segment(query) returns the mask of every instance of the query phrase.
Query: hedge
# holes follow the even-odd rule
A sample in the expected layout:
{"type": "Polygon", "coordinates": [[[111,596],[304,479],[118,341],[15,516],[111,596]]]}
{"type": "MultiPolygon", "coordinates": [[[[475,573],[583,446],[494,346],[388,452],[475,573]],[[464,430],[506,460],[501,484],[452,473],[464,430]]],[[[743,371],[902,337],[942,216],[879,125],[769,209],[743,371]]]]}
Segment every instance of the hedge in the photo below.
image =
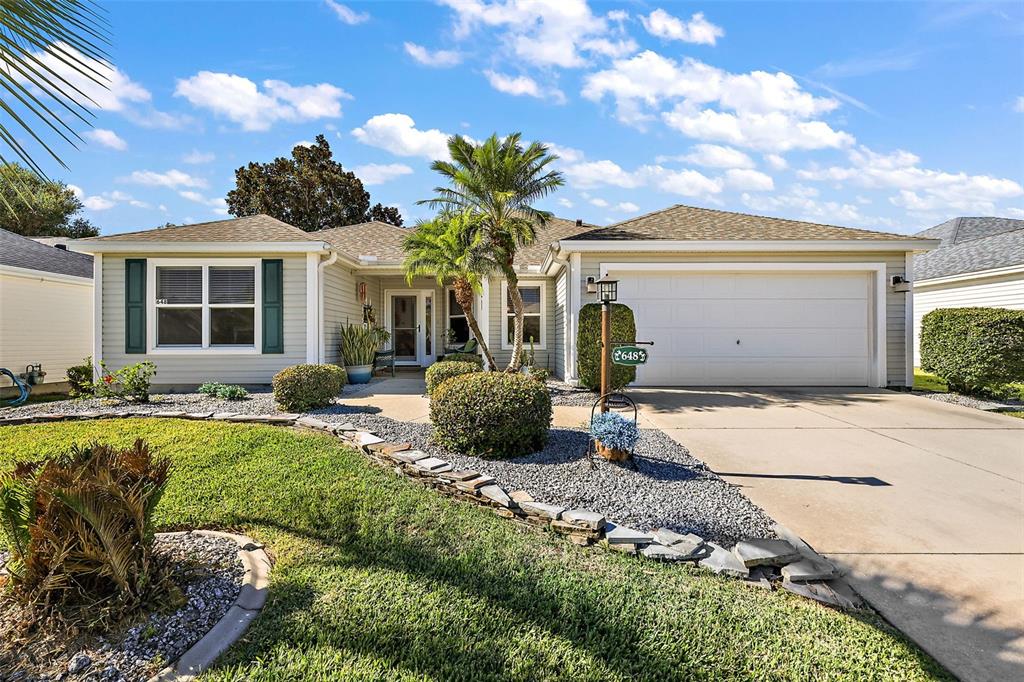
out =
{"type": "Polygon", "coordinates": [[[471,362],[476,363],[478,367],[482,369],[484,360],[482,356],[474,353],[458,352],[453,352],[445,355],[442,359],[443,362],[471,362]]]}
{"type": "MultiPolygon", "coordinates": [[[[590,303],[583,306],[579,313],[579,329],[577,337],[577,370],[581,385],[592,390],[600,390],[601,336],[601,304],[590,303]]],[[[623,304],[613,303],[611,314],[611,331],[612,341],[633,343],[636,339],[636,330],[633,312],[629,307],[623,304]]],[[[636,379],[636,367],[612,364],[611,379],[611,390],[619,390],[636,379]]]]}
{"type": "Polygon", "coordinates": [[[454,452],[493,457],[511,457],[529,454],[543,448],[546,443],[552,416],[551,400],[545,384],[519,373],[491,372],[477,372],[451,378],[437,387],[431,398],[430,415],[434,428],[434,440],[443,447],[454,452]]]}
{"type": "Polygon", "coordinates": [[[326,406],[340,393],[346,382],[347,376],[344,368],[329,364],[300,364],[283,369],[272,378],[273,393],[276,401],[281,407],[290,412],[303,412],[312,408],[326,406]]]}
{"type": "Polygon", "coordinates": [[[970,394],[992,394],[1000,392],[1004,384],[1024,381],[1024,310],[1013,310],[998,308],[951,308],[934,310],[924,316],[921,327],[920,350],[922,368],[944,379],[952,391],[970,394]]]}
{"type": "Polygon", "coordinates": [[[447,380],[453,377],[482,371],[481,367],[472,362],[448,361],[434,363],[425,371],[425,378],[427,394],[431,396],[437,387],[447,380]]]}

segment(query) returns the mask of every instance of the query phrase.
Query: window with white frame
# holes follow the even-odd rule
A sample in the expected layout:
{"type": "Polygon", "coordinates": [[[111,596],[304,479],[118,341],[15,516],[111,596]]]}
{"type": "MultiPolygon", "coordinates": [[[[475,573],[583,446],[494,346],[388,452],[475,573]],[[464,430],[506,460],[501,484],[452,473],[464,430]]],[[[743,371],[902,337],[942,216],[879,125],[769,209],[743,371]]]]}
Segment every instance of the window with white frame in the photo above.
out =
{"type": "Polygon", "coordinates": [[[152,260],[151,285],[153,293],[152,310],[154,349],[217,350],[254,350],[258,348],[259,296],[258,259],[223,259],[204,261],[168,260],[152,260]]]}
{"type": "Polygon", "coordinates": [[[447,296],[448,304],[447,308],[448,318],[447,322],[449,330],[453,332],[454,340],[454,344],[464,344],[470,339],[470,330],[467,317],[465,313],[457,302],[454,289],[450,287],[447,290],[447,296]]]}
{"type": "MultiPolygon", "coordinates": [[[[546,282],[521,281],[518,286],[523,302],[524,311],[523,332],[524,345],[528,347],[532,336],[535,349],[543,349],[545,345],[545,322],[543,312],[545,297],[546,282]]],[[[502,318],[502,341],[504,349],[511,349],[513,345],[514,325],[515,316],[508,290],[507,282],[502,282],[502,298],[505,302],[506,311],[502,318]]]]}

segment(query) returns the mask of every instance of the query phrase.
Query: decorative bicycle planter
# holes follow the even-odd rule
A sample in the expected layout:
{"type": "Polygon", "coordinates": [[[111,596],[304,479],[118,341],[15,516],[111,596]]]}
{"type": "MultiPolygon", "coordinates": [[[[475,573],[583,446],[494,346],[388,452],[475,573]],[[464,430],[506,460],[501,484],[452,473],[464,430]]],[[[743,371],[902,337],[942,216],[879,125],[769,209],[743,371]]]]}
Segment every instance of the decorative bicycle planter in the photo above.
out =
{"type": "Polygon", "coordinates": [[[637,408],[635,402],[625,394],[613,392],[602,395],[593,405],[590,420],[590,439],[588,447],[588,454],[592,459],[595,454],[608,461],[625,462],[632,459],[634,448],[639,436],[637,421],[637,408]],[[632,421],[611,410],[632,408],[632,421]],[[603,401],[608,408],[608,412],[596,413],[603,401]]]}

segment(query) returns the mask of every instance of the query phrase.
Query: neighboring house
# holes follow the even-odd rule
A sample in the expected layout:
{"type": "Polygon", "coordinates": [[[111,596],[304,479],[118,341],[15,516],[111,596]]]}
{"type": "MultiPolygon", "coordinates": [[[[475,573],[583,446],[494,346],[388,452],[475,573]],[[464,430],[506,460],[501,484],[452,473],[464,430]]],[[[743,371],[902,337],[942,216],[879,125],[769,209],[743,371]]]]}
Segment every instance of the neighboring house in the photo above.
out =
{"type": "MultiPolygon", "coordinates": [[[[577,313],[583,304],[597,300],[588,290],[588,279],[609,276],[619,280],[619,300],[635,310],[639,339],[655,341],[649,364],[638,371],[639,385],[773,385],[904,386],[911,378],[907,293],[890,286],[893,275],[905,276],[912,253],[934,247],[937,242],[890,234],[679,206],[602,228],[557,218],[538,230],[536,242],[518,253],[517,265],[526,308],[526,337],[533,336],[537,363],[569,381],[575,380],[577,313]]],[[[425,367],[443,354],[446,330],[464,341],[469,330],[449,288],[423,277],[408,284],[401,269],[403,230],[378,221],[308,233],[264,215],[73,241],[70,247],[95,254],[96,306],[94,355],[113,368],[148,358],[158,364],[157,385],[194,385],[208,380],[263,385],[282,367],[303,362],[340,362],[337,338],[341,324],[363,322],[365,304],[377,323],[390,329],[398,363],[425,367]]],[[[476,314],[499,365],[510,359],[510,315],[504,279],[491,276],[478,297],[476,314]]]]}
{"type": "Polygon", "coordinates": [[[933,251],[915,256],[913,265],[915,365],[920,365],[919,347],[921,322],[924,315],[938,308],[981,307],[998,307],[1024,310],[1024,220],[990,217],[959,217],[920,232],[916,237],[941,240],[940,246],[933,251]]]}
{"type": "MultiPolygon", "coordinates": [[[[93,324],[93,260],[91,256],[52,246],[0,229],[0,366],[8,368],[17,375],[25,371],[26,364],[41,364],[45,373],[44,384],[32,390],[43,392],[64,388],[67,367],[79,364],[92,352],[93,324]]],[[[11,382],[4,377],[0,382],[0,388],[10,386],[11,382]]]]}

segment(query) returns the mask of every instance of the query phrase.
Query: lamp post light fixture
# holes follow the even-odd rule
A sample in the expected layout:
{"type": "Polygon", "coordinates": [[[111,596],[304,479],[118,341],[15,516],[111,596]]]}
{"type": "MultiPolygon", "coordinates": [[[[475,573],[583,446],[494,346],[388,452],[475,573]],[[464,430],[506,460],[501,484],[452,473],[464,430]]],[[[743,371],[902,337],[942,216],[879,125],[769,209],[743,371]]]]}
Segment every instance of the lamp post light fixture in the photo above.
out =
{"type": "Polygon", "coordinates": [[[604,303],[611,303],[617,301],[617,280],[606,278],[597,281],[599,299],[604,303]]]}
{"type": "Polygon", "coordinates": [[[608,411],[606,395],[611,391],[611,354],[612,350],[611,327],[611,318],[612,304],[617,298],[617,280],[606,278],[596,281],[599,298],[602,302],[601,325],[601,394],[600,405],[602,414],[608,411]]]}

